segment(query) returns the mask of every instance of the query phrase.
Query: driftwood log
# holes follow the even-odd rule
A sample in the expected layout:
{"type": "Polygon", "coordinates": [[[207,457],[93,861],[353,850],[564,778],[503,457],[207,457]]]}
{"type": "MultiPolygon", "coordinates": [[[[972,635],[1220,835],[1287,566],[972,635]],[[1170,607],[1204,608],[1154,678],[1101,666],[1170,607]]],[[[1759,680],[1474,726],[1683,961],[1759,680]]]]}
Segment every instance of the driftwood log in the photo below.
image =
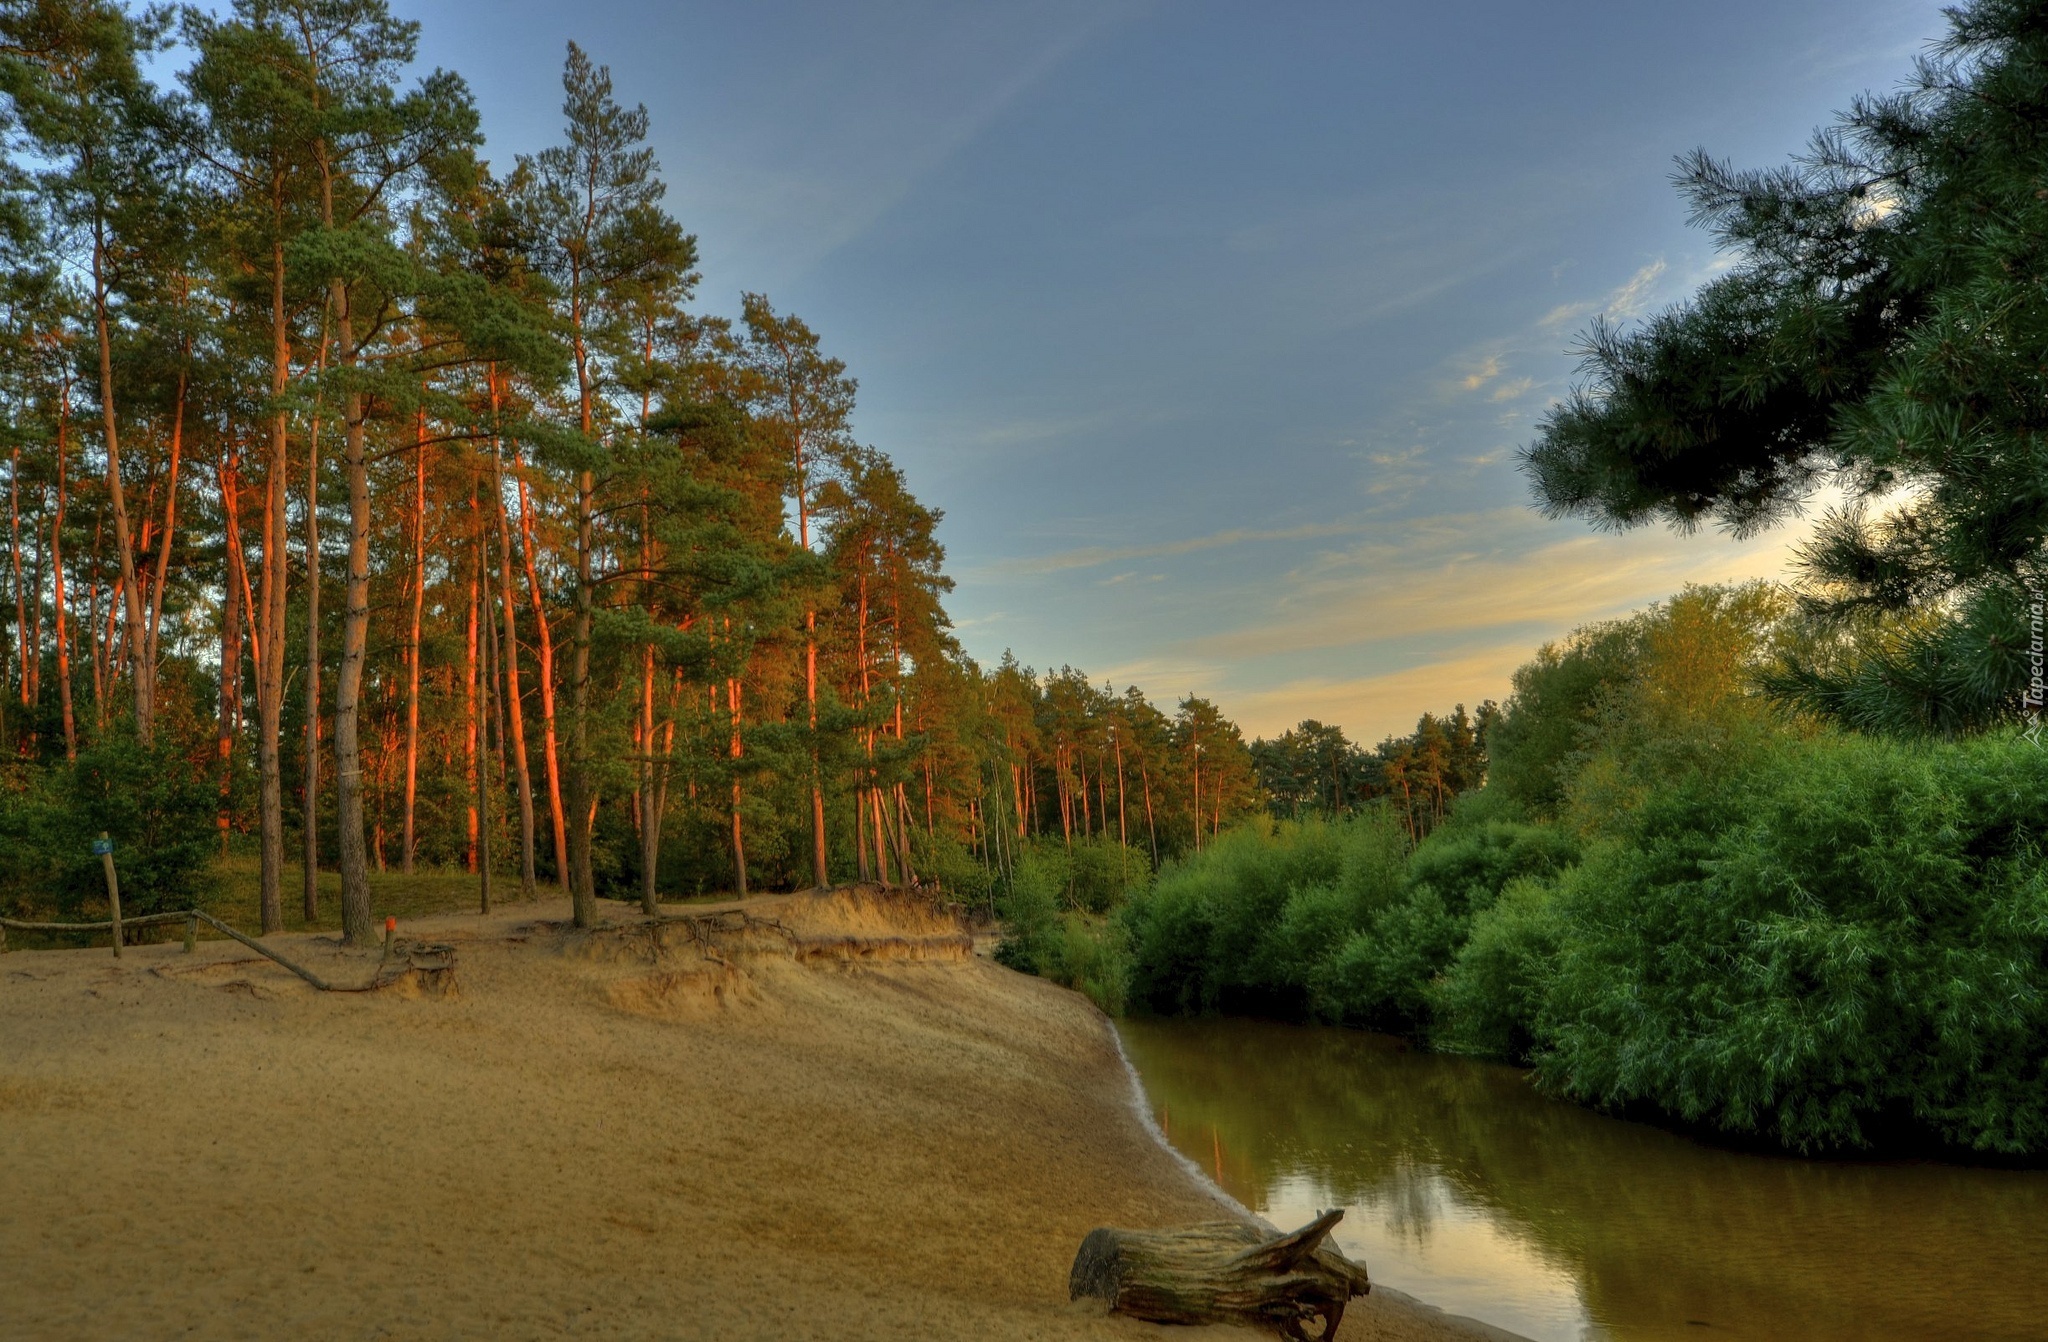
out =
{"type": "Polygon", "coordinates": [[[1290,1234],[1277,1236],[1238,1222],[1208,1223],[1175,1230],[1143,1231],[1097,1228],[1084,1239],[1070,1273],[1070,1299],[1089,1297],[1107,1300],[1112,1311],[1155,1322],[1186,1324],[1230,1323],[1269,1328],[1300,1342],[1333,1337],[1350,1299],[1370,1292],[1366,1270],[1324,1242],[1344,1212],[1336,1208],[1290,1234]]]}

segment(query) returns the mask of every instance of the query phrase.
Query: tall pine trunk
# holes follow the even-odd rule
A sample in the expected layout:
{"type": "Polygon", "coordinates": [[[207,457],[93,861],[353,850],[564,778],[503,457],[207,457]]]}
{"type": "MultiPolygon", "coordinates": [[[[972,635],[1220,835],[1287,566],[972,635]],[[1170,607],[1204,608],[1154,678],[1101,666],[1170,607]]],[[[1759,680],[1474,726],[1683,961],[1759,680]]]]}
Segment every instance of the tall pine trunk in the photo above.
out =
{"type": "Polygon", "coordinates": [[[153,668],[158,663],[160,627],[171,552],[176,531],[178,486],[182,454],[182,438],[188,386],[188,369],[191,351],[189,340],[183,350],[183,358],[177,378],[172,421],[167,491],[162,531],[156,550],[155,573],[149,589],[146,614],[147,626],[145,658],[153,668]]]}
{"type": "MultiPolygon", "coordinates": [[[[366,410],[364,394],[352,387],[345,394],[344,465],[350,522],[345,607],[334,723],[343,944],[358,944],[375,939],[369,888],[362,785],[359,710],[369,622],[369,539],[371,516],[366,447],[366,410]]],[[[340,360],[345,369],[357,363],[348,291],[338,280],[333,286],[340,360]]]]}
{"type": "Polygon", "coordinates": [[[34,659],[29,637],[28,604],[23,571],[20,517],[20,491],[21,447],[17,444],[12,448],[9,499],[10,505],[10,549],[15,601],[15,628],[19,653],[18,659],[20,670],[19,699],[24,711],[32,704],[32,670],[34,659]]]}
{"type": "Polygon", "coordinates": [[[658,872],[661,818],[658,807],[659,775],[654,746],[656,728],[654,683],[655,661],[652,643],[642,646],[640,712],[638,731],[640,738],[640,788],[637,800],[641,857],[641,896],[643,911],[650,917],[659,916],[658,872]]]}
{"type": "Polygon", "coordinates": [[[106,698],[109,687],[109,669],[106,663],[107,642],[99,637],[101,557],[104,553],[104,516],[96,516],[92,552],[95,560],[89,581],[85,631],[87,644],[86,655],[91,667],[93,679],[95,732],[103,735],[107,725],[106,698]]]}
{"type": "Polygon", "coordinates": [[[498,568],[500,603],[502,607],[505,687],[503,702],[508,711],[520,817],[521,900],[531,900],[536,895],[535,810],[524,722],[523,694],[520,685],[515,596],[510,533],[505,505],[501,439],[498,432],[501,393],[496,362],[489,365],[489,384],[493,417],[492,458],[492,511],[498,535],[498,568]]]}
{"type": "Polygon", "coordinates": [[[56,464],[56,507],[51,529],[51,564],[53,577],[54,625],[60,708],[67,760],[75,760],[77,752],[76,727],[72,694],[71,662],[62,545],[62,535],[67,503],[66,459],[67,455],[69,381],[66,377],[59,392],[56,464]]]}
{"type": "MultiPolygon", "coordinates": [[[[320,417],[314,415],[308,436],[308,473],[305,500],[305,552],[307,625],[306,636],[303,831],[302,837],[303,915],[309,927],[318,921],[319,810],[321,737],[321,696],[320,619],[321,580],[318,505],[320,417]]],[[[316,375],[324,370],[326,340],[324,332],[316,375]]]]}
{"type": "Polygon", "coordinates": [[[591,833],[595,802],[590,776],[588,709],[592,634],[594,610],[594,472],[581,471],[577,477],[576,550],[576,583],[572,632],[570,728],[568,777],[569,854],[572,919],[576,927],[592,926],[596,915],[591,853],[591,833]]]}
{"type": "MultiPolygon", "coordinates": [[[[590,851],[595,799],[590,772],[588,710],[592,630],[595,598],[594,539],[596,477],[588,467],[576,473],[575,588],[572,633],[568,798],[569,822],[568,847],[572,921],[579,929],[591,926],[595,920],[594,885],[590,851]]],[[[587,451],[594,450],[594,390],[584,329],[584,277],[580,260],[572,266],[570,288],[571,341],[579,393],[579,426],[587,451]]],[[[596,210],[594,199],[587,208],[596,210]]]]}
{"type": "Polygon", "coordinates": [[[273,217],[279,232],[272,245],[272,414],[262,535],[263,544],[262,595],[259,642],[261,657],[257,675],[259,794],[261,841],[260,923],[265,934],[282,931],[281,895],[283,846],[280,741],[286,615],[285,514],[287,473],[287,413],[283,401],[289,377],[289,335],[285,305],[282,190],[284,177],[280,173],[273,181],[273,217]]]}
{"type": "Polygon", "coordinates": [[[472,545],[472,559],[475,577],[471,587],[476,605],[473,627],[481,632],[483,658],[477,726],[477,764],[478,860],[480,912],[488,915],[492,910],[491,810],[490,762],[492,753],[489,740],[493,694],[497,674],[495,628],[491,619],[491,591],[485,571],[486,542],[481,530],[483,513],[476,512],[479,528],[472,545]]]}
{"type": "Polygon", "coordinates": [[[1149,769],[1141,755],[1141,778],[1148,829],[1152,853],[1153,869],[1157,871],[1160,864],[1158,842],[1151,795],[1149,787],[1149,769]]]}
{"type": "Polygon", "coordinates": [[[731,835],[735,877],[735,892],[741,899],[747,896],[748,888],[741,808],[742,796],[740,770],[743,748],[741,732],[741,688],[739,679],[729,677],[727,681],[728,708],[731,727],[730,756],[733,771],[731,785],[731,835]]]}
{"type": "Polygon", "coordinates": [[[405,759],[402,829],[402,872],[412,874],[416,855],[416,811],[419,733],[421,630],[424,595],[424,553],[426,448],[423,408],[417,416],[415,455],[415,487],[412,514],[413,553],[412,558],[413,596],[406,654],[408,680],[407,687],[405,759]]]}
{"type": "Polygon", "coordinates": [[[138,740],[145,746],[152,744],[155,667],[144,662],[141,635],[143,624],[141,593],[135,578],[134,554],[122,479],[108,311],[109,287],[103,274],[107,247],[104,218],[96,212],[93,227],[92,270],[95,324],[99,362],[99,382],[110,507],[115,525],[115,542],[126,595],[128,634],[125,644],[131,664],[138,740]]]}
{"type": "MultiPolygon", "coordinates": [[[[30,652],[28,688],[25,703],[40,708],[43,593],[43,579],[47,548],[39,527],[31,531],[31,540],[34,548],[31,571],[30,633],[28,643],[30,652]]],[[[33,754],[40,741],[40,733],[32,730],[28,738],[29,753],[33,754]]]]}
{"type": "MultiPolygon", "coordinates": [[[[634,806],[634,818],[641,849],[641,903],[648,917],[659,916],[658,877],[660,818],[656,810],[657,773],[654,748],[655,722],[655,650],[651,641],[642,643],[638,715],[634,730],[637,741],[637,785],[634,806]]],[[[655,609],[649,584],[652,572],[653,552],[647,494],[643,486],[640,510],[639,558],[643,601],[650,620],[655,609]]],[[[643,397],[641,424],[643,436],[648,416],[647,400],[643,397]]]]}
{"type": "MultiPolygon", "coordinates": [[[[239,719],[243,597],[235,572],[240,566],[232,530],[230,531],[229,561],[230,575],[224,585],[218,716],[216,746],[220,773],[218,822],[221,856],[227,856],[232,823],[232,762],[233,744],[239,719]]],[[[221,489],[224,508],[232,516],[231,488],[224,477],[221,489]]]]}
{"type": "Polygon", "coordinates": [[[521,514],[521,558],[535,620],[538,643],[537,677],[543,720],[543,759],[546,771],[556,882],[565,894],[569,888],[565,813],[557,739],[555,662],[552,629],[537,572],[533,509],[528,485],[522,471],[517,482],[521,514]]]}
{"type": "MultiPolygon", "coordinates": [[[[467,594],[465,642],[464,725],[465,783],[468,794],[466,867],[473,873],[479,870],[479,843],[478,776],[481,759],[481,721],[478,710],[479,674],[478,584],[476,574],[472,571],[467,594]]],[[[471,506],[474,511],[475,502],[472,496],[471,506]]]]}
{"type": "MultiPolygon", "coordinates": [[[[156,544],[154,573],[147,585],[143,661],[153,672],[159,661],[161,621],[171,553],[176,534],[178,488],[182,457],[182,440],[188,385],[190,344],[188,340],[183,348],[174,397],[166,494],[162,528],[156,544]]],[[[152,709],[156,697],[152,688],[152,709]]]]}

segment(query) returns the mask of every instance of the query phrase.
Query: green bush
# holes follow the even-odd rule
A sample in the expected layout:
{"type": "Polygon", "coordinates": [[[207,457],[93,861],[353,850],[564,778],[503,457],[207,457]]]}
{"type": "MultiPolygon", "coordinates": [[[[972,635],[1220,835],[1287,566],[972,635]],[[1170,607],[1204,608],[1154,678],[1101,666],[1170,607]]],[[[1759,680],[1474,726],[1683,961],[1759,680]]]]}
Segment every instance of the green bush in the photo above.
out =
{"type": "Polygon", "coordinates": [[[1560,642],[1542,645],[1533,659],[1515,671],[1512,694],[1486,740],[1489,764],[1488,789],[1507,797],[1532,817],[1550,818],[1561,808],[1576,760],[1603,697],[1628,680],[1640,634],[1628,621],[1585,626],[1560,642]]]}
{"type": "Polygon", "coordinates": [[[1062,844],[1029,844],[1018,853],[1014,879],[996,903],[1005,931],[994,952],[998,963],[1082,991],[1108,1014],[1123,1013],[1130,970],[1125,928],[1115,920],[1064,907],[1073,881],[1073,862],[1062,844]]]}
{"type": "Polygon", "coordinates": [[[1046,945],[1053,972],[1104,984],[1121,951],[1133,1010],[1310,1016],[1424,1035],[1442,1048],[1530,1063],[1548,1088],[1579,1101],[1814,1151],[1911,1144],[2037,1158],[2048,1149],[2048,752],[2015,733],[1937,744],[1832,736],[1773,707],[1751,689],[1787,632],[1784,593],[1759,586],[1691,590],[1630,621],[1589,629],[1524,670],[1501,731],[1494,784],[1467,798],[1411,855],[1402,829],[1376,814],[1341,823],[1250,823],[1168,868],[1117,917],[1128,940],[1107,944],[1047,892],[1016,906],[1019,941],[1046,945]]]}
{"type": "Polygon", "coordinates": [[[1118,922],[1070,912],[1061,917],[1060,963],[1049,978],[1083,992],[1106,1013],[1121,1016],[1126,1006],[1129,975],[1129,955],[1125,931],[1118,922]]]}
{"type": "Polygon", "coordinates": [[[1021,847],[1015,860],[1013,880],[997,900],[997,911],[1005,930],[994,954],[998,962],[1027,973],[1057,978],[1062,968],[1061,951],[1063,935],[1061,912],[1072,868],[1065,854],[1056,845],[1032,844],[1021,847]]]}
{"type": "Polygon", "coordinates": [[[1644,805],[1627,839],[1601,845],[1560,884],[1557,966],[1537,1018],[1535,1060],[1544,1079],[1562,1094],[1605,1106],[1649,1104],[1692,1123],[1770,1137],[1794,1149],[1856,1148],[1903,1136],[2007,1155],[2048,1151],[2048,877],[2040,862],[2048,814],[2048,755],[2014,735],[1937,746],[1832,737],[1787,745],[1736,788],[1677,787],[1644,805]]]}
{"type": "Polygon", "coordinates": [[[1301,1017],[1310,1011],[1313,966],[1400,894],[1405,840],[1398,825],[1376,811],[1341,822],[1256,820],[1220,837],[1201,852],[1169,866],[1124,912],[1131,940],[1131,1004],[1166,1015],[1221,1011],[1301,1017]]]}
{"type": "Polygon", "coordinates": [[[1475,797],[1460,803],[1451,820],[1431,834],[1405,861],[1398,894],[1358,913],[1340,933],[1324,935],[1319,953],[1305,961],[1312,1014],[1324,1019],[1410,1033],[1422,1032],[1432,1021],[1433,981],[1450,965],[1466,941],[1473,913],[1490,908],[1510,881],[1536,876],[1551,876],[1578,860],[1578,841],[1559,827],[1523,824],[1504,819],[1475,797]]]}
{"type": "Polygon", "coordinates": [[[140,915],[192,906],[217,839],[215,823],[216,792],[211,782],[167,744],[145,749],[129,734],[121,731],[80,752],[76,761],[48,766],[15,764],[0,781],[0,899],[17,912],[71,918],[104,917],[106,898],[102,863],[92,852],[92,842],[103,832],[112,837],[125,914],[140,915]]]}
{"type": "Polygon", "coordinates": [[[1101,835],[1074,839],[1068,851],[1070,900],[1073,906],[1094,914],[1106,914],[1119,907],[1150,884],[1151,872],[1148,857],[1135,848],[1127,848],[1101,835]]]}
{"type": "Polygon", "coordinates": [[[1554,886],[1533,877],[1512,881],[1492,905],[1473,916],[1466,939],[1432,990],[1435,1045],[1449,1051],[1526,1063],[1534,1045],[1537,1016],[1545,998],[1559,944],[1559,924],[1553,905],[1554,886]]]}
{"type": "Polygon", "coordinates": [[[1432,885],[1420,885],[1374,915],[1368,927],[1353,933],[1311,972],[1310,987],[1316,1015],[1326,1019],[1405,1032],[1419,1028],[1426,1019],[1428,988],[1435,974],[1448,963],[1464,939],[1467,918],[1448,909],[1432,885]]]}
{"type": "Polygon", "coordinates": [[[1575,835],[1554,825],[1533,825],[1493,819],[1466,820],[1462,807],[1451,821],[1431,835],[1416,850],[1408,863],[1406,879],[1410,887],[1432,886],[1448,910],[1461,916],[1489,908],[1511,881],[1528,877],[1552,877],[1578,861],[1580,845],[1575,835]]]}
{"type": "Polygon", "coordinates": [[[948,831],[942,829],[932,833],[912,827],[913,860],[919,877],[935,886],[941,897],[955,905],[986,908],[992,901],[995,885],[994,874],[970,846],[948,831]]]}

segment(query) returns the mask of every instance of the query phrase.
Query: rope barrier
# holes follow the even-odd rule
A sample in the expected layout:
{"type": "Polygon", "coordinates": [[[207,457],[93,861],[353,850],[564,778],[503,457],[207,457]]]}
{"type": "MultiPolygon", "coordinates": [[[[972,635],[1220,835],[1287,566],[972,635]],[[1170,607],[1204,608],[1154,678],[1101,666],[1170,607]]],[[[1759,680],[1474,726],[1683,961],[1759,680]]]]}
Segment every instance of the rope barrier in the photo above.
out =
{"type": "MultiPolygon", "coordinates": [[[[281,966],[322,992],[367,992],[382,986],[385,972],[395,952],[395,922],[387,921],[383,956],[368,982],[358,986],[331,984],[315,973],[205,911],[194,909],[121,919],[122,928],[169,924],[182,921],[188,925],[184,951],[193,952],[196,942],[196,926],[200,921],[281,966]]],[[[82,923],[38,922],[0,917],[0,952],[6,951],[5,930],[44,932],[112,932],[117,925],[112,920],[82,923]]],[[[433,971],[451,969],[453,964],[453,946],[421,943],[406,950],[407,967],[433,971]]]]}
{"type": "MultiPolygon", "coordinates": [[[[114,925],[111,920],[83,923],[33,922],[0,917],[0,928],[27,931],[87,932],[92,931],[111,931],[114,925]]],[[[122,927],[134,927],[165,924],[185,920],[195,915],[196,911],[183,911],[122,918],[122,927]]]]}

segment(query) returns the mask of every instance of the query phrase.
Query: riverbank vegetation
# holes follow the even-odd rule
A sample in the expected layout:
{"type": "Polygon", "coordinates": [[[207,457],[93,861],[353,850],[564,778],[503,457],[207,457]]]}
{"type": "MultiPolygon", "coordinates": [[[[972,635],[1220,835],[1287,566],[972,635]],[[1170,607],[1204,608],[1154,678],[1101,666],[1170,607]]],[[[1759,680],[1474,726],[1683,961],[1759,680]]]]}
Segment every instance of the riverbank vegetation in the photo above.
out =
{"type": "Polygon", "coordinates": [[[1125,892],[1106,918],[1070,910],[1041,942],[1042,967],[1131,1012],[1242,1014],[1335,1022],[1401,1033],[1447,1050],[1523,1063],[1555,1094],[1808,1151],[1913,1145],[2020,1157],[2048,1151],[2048,892],[2039,861],[2048,832],[2048,754],[2015,729],[1946,742],[1849,734],[1787,707],[1760,686],[1805,648],[1802,624],[1779,588],[1693,589],[1638,616],[1581,630],[1524,665],[1490,739],[1490,782],[1461,796],[1445,823],[1414,844],[1395,806],[1375,802],[1350,817],[1254,820],[1125,892]]]}
{"type": "Polygon", "coordinates": [[[1691,591],[1634,620],[1585,630],[1522,669],[1494,740],[1495,779],[1409,854],[1384,817],[1248,830],[1163,879],[1127,913],[1134,958],[1132,999],[1153,1009],[1277,1012],[1407,1032],[1449,1049],[1529,1063],[1555,1092],[1606,1107],[1643,1110],[1808,1151],[1914,1140],[2008,1155],[2048,1150],[2048,900],[2037,858],[2048,829],[2048,756],[2014,730],[1951,743],[1861,737],[1805,721],[1745,682],[1784,663],[1787,607],[1771,588],[1691,591]],[[1267,885],[1232,878],[1230,865],[1271,874],[1267,885]]]}

